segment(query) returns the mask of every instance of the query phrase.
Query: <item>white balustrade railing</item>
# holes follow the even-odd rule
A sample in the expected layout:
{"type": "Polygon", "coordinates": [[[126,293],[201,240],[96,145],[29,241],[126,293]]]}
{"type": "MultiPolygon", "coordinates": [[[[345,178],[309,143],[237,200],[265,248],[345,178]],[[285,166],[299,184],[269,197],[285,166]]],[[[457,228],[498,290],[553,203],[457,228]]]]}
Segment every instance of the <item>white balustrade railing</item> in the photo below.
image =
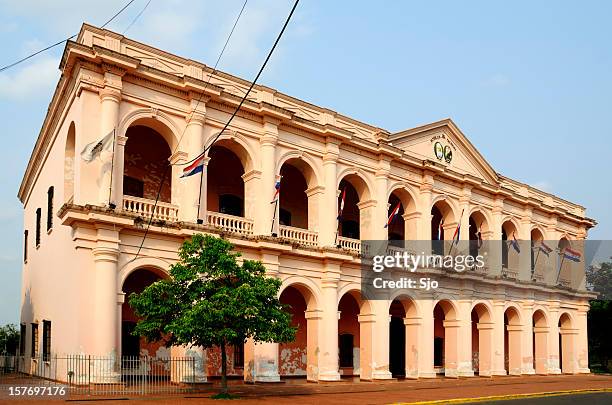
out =
{"type": "Polygon", "coordinates": [[[519,274],[518,270],[505,268],[502,268],[502,276],[512,279],[518,279],[519,274]]]}
{"type": "Polygon", "coordinates": [[[359,239],[348,238],[346,237],[338,236],[338,245],[343,249],[345,249],[358,254],[361,252],[361,240],[359,239]]]}
{"type": "Polygon", "coordinates": [[[253,220],[241,217],[215,212],[207,212],[207,224],[227,231],[245,235],[253,235],[253,220]]]}
{"type": "Polygon", "coordinates": [[[157,205],[154,200],[124,195],[123,200],[123,211],[148,218],[152,217],[153,220],[174,221],[178,221],[178,207],[171,204],[157,201],[157,205]]]}
{"type": "Polygon", "coordinates": [[[318,246],[318,233],[307,229],[298,228],[289,226],[279,225],[280,237],[296,242],[303,245],[310,246],[318,246]]]}

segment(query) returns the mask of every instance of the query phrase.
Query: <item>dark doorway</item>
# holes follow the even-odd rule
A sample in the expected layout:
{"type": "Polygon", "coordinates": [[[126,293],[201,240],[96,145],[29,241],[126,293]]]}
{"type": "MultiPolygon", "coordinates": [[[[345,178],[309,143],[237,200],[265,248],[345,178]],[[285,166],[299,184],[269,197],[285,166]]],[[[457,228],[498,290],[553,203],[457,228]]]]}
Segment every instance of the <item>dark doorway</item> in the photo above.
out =
{"type": "Polygon", "coordinates": [[[390,371],[393,377],[405,377],[405,349],[406,345],[405,338],[405,327],[403,319],[399,317],[392,316],[390,324],[390,336],[389,353],[390,371]]]}
{"type": "Polygon", "coordinates": [[[444,339],[440,337],[434,337],[434,367],[443,367],[444,365],[444,339]]]}
{"type": "Polygon", "coordinates": [[[342,334],[339,338],[339,366],[345,368],[351,368],[354,366],[353,361],[353,354],[354,336],[351,334],[342,334]]]}

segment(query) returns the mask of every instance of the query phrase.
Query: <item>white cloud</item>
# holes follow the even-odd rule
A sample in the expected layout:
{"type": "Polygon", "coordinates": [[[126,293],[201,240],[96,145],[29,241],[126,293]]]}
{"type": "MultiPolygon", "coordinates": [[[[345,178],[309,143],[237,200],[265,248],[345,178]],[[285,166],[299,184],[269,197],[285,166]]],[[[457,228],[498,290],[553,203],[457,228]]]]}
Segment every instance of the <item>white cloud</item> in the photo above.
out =
{"type": "Polygon", "coordinates": [[[507,87],[511,82],[509,77],[503,74],[499,73],[497,73],[483,80],[482,83],[483,86],[486,87],[498,88],[507,87]]]}
{"type": "Polygon", "coordinates": [[[21,68],[17,67],[0,74],[0,99],[5,99],[15,101],[22,101],[35,97],[38,99],[45,99],[49,98],[49,94],[52,90],[57,82],[60,74],[58,68],[59,62],[57,59],[46,57],[38,57],[40,58],[29,63],[25,62],[21,68]]]}

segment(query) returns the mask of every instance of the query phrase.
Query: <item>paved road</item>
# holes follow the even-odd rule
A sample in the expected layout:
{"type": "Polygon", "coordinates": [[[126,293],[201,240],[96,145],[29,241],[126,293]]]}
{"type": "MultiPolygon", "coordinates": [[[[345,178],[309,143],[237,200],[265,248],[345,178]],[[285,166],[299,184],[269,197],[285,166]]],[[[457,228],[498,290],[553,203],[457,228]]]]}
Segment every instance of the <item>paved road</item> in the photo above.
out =
{"type": "Polygon", "coordinates": [[[487,405],[497,405],[508,404],[525,405],[529,404],[540,405],[577,405],[582,404],[597,405],[612,404],[612,392],[605,392],[603,393],[593,393],[581,394],[565,395],[534,398],[516,399],[510,400],[483,402],[477,402],[478,404],[487,405]]]}

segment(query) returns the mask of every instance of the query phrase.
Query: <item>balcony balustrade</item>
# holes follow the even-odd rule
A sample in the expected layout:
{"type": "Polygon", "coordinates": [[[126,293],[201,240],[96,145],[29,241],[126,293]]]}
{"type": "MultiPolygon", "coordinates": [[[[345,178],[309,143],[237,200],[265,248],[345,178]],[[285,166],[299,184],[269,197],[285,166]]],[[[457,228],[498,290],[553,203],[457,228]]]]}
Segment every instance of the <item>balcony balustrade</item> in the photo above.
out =
{"type": "Polygon", "coordinates": [[[253,235],[253,220],[242,217],[235,216],[216,212],[207,212],[207,225],[227,231],[243,235],[253,235]]]}
{"type": "Polygon", "coordinates": [[[307,246],[318,246],[318,233],[310,230],[299,228],[281,225],[279,227],[280,233],[280,237],[307,246]]]}
{"type": "Polygon", "coordinates": [[[349,250],[351,252],[356,254],[360,254],[361,252],[361,241],[360,239],[356,239],[338,236],[338,245],[343,249],[349,250]]]}
{"type": "Polygon", "coordinates": [[[171,204],[157,201],[157,205],[154,200],[124,195],[123,200],[123,211],[140,216],[154,219],[152,220],[174,221],[178,221],[178,207],[171,204]]]}

